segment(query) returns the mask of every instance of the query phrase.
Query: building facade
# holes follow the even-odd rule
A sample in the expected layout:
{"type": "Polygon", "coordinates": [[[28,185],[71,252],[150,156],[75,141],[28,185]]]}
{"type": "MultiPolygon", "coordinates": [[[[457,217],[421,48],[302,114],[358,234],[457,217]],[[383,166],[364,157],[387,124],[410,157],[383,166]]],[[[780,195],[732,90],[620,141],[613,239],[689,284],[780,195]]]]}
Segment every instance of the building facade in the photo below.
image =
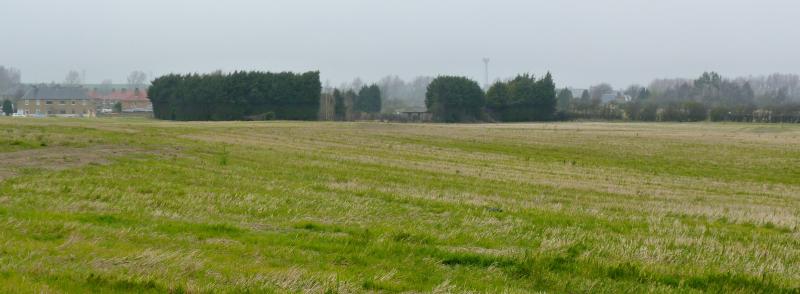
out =
{"type": "Polygon", "coordinates": [[[153,107],[146,90],[141,90],[137,88],[130,90],[125,88],[119,89],[112,88],[111,90],[101,90],[95,89],[89,92],[89,96],[95,105],[96,111],[105,113],[112,112],[115,104],[119,103],[122,107],[122,112],[152,112],[153,107]]]}
{"type": "Polygon", "coordinates": [[[89,98],[86,89],[79,87],[52,85],[39,85],[37,86],[32,86],[17,103],[17,112],[27,116],[49,116],[72,117],[96,117],[95,106],[89,98]]]}

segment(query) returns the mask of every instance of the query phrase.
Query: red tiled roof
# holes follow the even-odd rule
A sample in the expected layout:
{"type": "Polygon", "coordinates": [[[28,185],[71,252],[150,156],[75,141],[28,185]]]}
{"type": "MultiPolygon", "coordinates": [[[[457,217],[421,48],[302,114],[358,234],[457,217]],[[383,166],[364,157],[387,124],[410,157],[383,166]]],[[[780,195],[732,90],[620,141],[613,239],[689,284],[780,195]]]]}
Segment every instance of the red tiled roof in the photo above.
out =
{"type": "Polygon", "coordinates": [[[95,90],[89,91],[89,97],[92,99],[115,100],[122,101],[149,101],[147,91],[143,90],[116,90],[109,93],[101,93],[95,90]]]}

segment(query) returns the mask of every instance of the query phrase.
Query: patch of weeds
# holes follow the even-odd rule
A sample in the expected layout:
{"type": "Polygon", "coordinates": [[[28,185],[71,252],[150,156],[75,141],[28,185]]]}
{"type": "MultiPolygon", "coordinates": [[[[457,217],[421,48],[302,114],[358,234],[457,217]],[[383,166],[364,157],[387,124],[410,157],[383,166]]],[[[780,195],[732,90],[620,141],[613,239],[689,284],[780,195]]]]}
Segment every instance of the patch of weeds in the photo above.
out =
{"type": "Polygon", "coordinates": [[[564,254],[560,254],[552,257],[548,257],[544,259],[546,262],[546,266],[549,270],[562,272],[571,270],[575,268],[577,263],[577,259],[582,253],[588,249],[588,247],[582,243],[578,243],[569,247],[564,254]]]}
{"type": "Polygon", "coordinates": [[[496,207],[488,207],[485,209],[489,212],[500,213],[504,211],[502,208],[496,207]]]}
{"type": "Polygon", "coordinates": [[[309,222],[306,222],[295,225],[295,228],[300,229],[312,231],[325,231],[324,227],[321,225],[309,222]]]}
{"type": "Polygon", "coordinates": [[[219,165],[224,166],[228,165],[229,161],[229,153],[227,150],[223,150],[218,156],[218,161],[219,165]]]}
{"type": "Polygon", "coordinates": [[[641,271],[637,265],[630,263],[624,263],[616,265],[606,268],[606,276],[612,279],[617,280],[634,280],[638,279],[641,275],[641,271]]]}
{"type": "Polygon", "coordinates": [[[114,291],[137,292],[160,292],[181,293],[185,293],[185,290],[181,288],[175,289],[167,289],[152,280],[140,280],[116,279],[93,274],[90,274],[85,281],[88,286],[97,289],[106,289],[114,291]]]}
{"type": "Polygon", "coordinates": [[[686,278],[684,282],[686,286],[710,292],[723,293],[740,292],[763,293],[800,293],[800,288],[784,288],[776,284],[769,278],[765,277],[759,278],[729,273],[709,273],[697,276],[693,276],[686,278]]]}
{"type": "Polygon", "coordinates": [[[228,237],[234,237],[239,236],[245,232],[237,227],[226,224],[214,224],[192,223],[162,223],[157,226],[158,230],[172,234],[188,234],[193,235],[199,238],[211,238],[223,236],[228,237]]]}
{"type": "Polygon", "coordinates": [[[771,222],[764,223],[766,224],[761,225],[761,228],[768,230],[775,231],[781,233],[790,233],[793,231],[792,229],[787,227],[779,226],[771,222]]]}
{"type": "Polygon", "coordinates": [[[35,240],[40,241],[55,241],[63,239],[70,231],[62,225],[43,225],[38,229],[30,232],[30,237],[35,240]]]}
{"type": "Polygon", "coordinates": [[[79,221],[89,223],[106,226],[128,226],[134,224],[130,220],[111,215],[85,215],[80,217],[79,216],[79,221]]]}
{"type": "Polygon", "coordinates": [[[413,234],[403,231],[397,232],[391,235],[391,239],[395,242],[403,243],[418,244],[429,244],[433,243],[431,238],[428,236],[416,234],[413,234]]]}
{"type": "Polygon", "coordinates": [[[204,224],[195,226],[198,227],[198,231],[201,232],[208,233],[213,236],[222,235],[238,235],[242,233],[242,230],[237,227],[225,224],[213,224],[209,225],[204,224]]]}
{"type": "Polygon", "coordinates": [[[777,284],[769,276],[755,277],[730,273],[709,273],[685,276],[681,275],[672,275],[646,271],[636,264],[628,262],[616,264],[608,264],[577,260],[577,256],[586,248],[583,244],[577,244],[568,249],[566,253],[555,256],[549,255],[527,255],[523,258],[510,258],[468,253],[439,253],[443,264],[449,266],[497,267],[502,269],[510,276],[517,279],[525,279],[547,288],[547,284],[541,284],[547,278],[535,273],[560,272],[572,276],[603,277],[619,281],[629,281],[646,284],[660,284],[679,289],[691,289],[715,293],[745,292],[750,293],[800,293],[800,288],[787,288],[777,284]]]}
{"type": "Polygon", "coordinates": [[[368,229],[352,228],[342,228],[338,226],[332,225],[319,224],[311,222],[301,222],[303,223],[296,224],[293,228],[315,232],[326,233],[345,233],[349,235],[352,239],[347,242],[352,242],[362,244],[369,242],[372,237],[372,233],[368,229]]]}
{"type": "Polygon", "coordinates": [[[512,260],[501,257],[478,254],[470,253],[462,253],[460,252],[456,253],[452,252],[450,253],[446,253],[441,258],[443,264],[449,266],[468,266],[483,267],[498,266],[503,267],[512,266],[515,264],[512,260]]]}
{"type": "Polygon", "coordinates": [[[403,290],[402,288],[392,285],[383,281],[377,281],[373,279],[367,279],[362,282],[362,288],[366,290],[382,292],[388,292],[393,293],[402,292],[403,290]]]}

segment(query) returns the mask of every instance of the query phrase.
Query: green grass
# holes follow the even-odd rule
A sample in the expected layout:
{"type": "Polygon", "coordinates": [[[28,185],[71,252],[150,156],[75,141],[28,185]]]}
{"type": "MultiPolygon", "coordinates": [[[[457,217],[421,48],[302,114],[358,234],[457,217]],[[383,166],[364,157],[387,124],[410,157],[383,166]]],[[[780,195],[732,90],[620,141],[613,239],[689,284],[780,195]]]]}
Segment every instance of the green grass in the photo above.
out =
{"type": "Polygon", "coordinates": [[[287,292],[338,293],[363,292],[473,292],[494,293],[563,292],[733,292],[800,293],[800,125],[595,123],[438,125],[363,123],[267,122],[184,123],[134,119],[0,119],[0,156],[33,158],[67,149],[102,153],[107,159],[81,158],[80,152],[70,152],[66,167],[49,166],[41,157],[33,166],[17,159],[0,166],[0,292],[42,293],[287,292]]]}

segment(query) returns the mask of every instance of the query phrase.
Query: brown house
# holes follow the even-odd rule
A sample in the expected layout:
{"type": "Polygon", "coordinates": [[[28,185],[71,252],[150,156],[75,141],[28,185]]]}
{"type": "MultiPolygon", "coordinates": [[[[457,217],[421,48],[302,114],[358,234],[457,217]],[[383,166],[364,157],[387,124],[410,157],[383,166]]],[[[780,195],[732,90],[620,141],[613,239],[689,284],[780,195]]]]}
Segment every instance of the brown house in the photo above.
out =
{"type": "Polygon", "coordinates": [[[147,91],[138,89],[130,90],[124,88],[120,89],[111,89],[111,91],[100,91],[96,89],[91,91],[88,95],[100,112],[111,112],[111,111],[116,103],[120,103],[122,107],[122,112],[152,112],[152,104],[148,97],[147,91]]]}
{"type": "Polygon", "coordinates": [[[50,116],[73,117],[95,117],[95,106],[88,97],[86,89],[81,87],[52,85],[39,85],[37,86],[32,86],[17,103],[17,112],[27,116],[50,116]]]}

